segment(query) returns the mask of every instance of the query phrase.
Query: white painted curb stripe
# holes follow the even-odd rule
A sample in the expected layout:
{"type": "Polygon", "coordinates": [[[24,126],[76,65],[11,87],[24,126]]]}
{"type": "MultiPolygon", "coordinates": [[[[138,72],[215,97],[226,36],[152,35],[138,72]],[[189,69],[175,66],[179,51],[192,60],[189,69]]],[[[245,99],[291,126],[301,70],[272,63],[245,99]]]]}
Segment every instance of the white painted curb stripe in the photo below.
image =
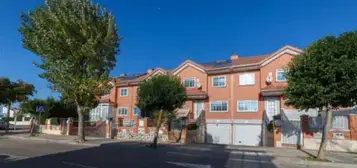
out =
{"type": "Polygon", "coordinates": [[[96,168],[98,167],[83,165],[75,163],[67,162],[61,162],[64,164],[76,167],[89,168],[96,168]]]}

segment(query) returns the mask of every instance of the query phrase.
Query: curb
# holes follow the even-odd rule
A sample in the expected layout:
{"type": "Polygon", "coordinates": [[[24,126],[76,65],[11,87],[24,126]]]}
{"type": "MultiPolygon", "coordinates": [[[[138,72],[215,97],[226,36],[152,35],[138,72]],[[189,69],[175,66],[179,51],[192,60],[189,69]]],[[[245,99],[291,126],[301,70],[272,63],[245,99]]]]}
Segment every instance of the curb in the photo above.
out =
{"type": "Polygon", "coordinates": [[[356,165],[352,164],[343,163],[329,162],[313,161],[309,161],[303,160],[299,162],[293,162],[293,164],[296,164],[310,166],[314,166],[331,167],[335,167],[342,168],[340,167],[347,168],[356,168],[356,165]]]}
{"type": "Polygon", "coordinates": [[[15,136],[7,135],[2,137],[5,138],[19,140],[26,140],[41,141],[54,143],[63,144],[75,145],[84,146],[93,147],[97,147],[101,146],[101,144],[85,143],[79,143],[66,140],[57,140],[49,139],[34,137],[32,137],[28,136],[30,137],[15,136]]]}
{"type": "MultiPolygon", "coordinates": [[[[150,141],[146,141],[142,140],[143,141],[137,140],[117,140],[117,142],[122,143],[130,142],[143,143],[150,143],[148,144],[152,143],[151,139],[150,141]]],[[[163,142],[159,142],[156,144],[160,145],[164,145],[177,146],[185,145],[186,144],[177,143],[163,142]]]]}

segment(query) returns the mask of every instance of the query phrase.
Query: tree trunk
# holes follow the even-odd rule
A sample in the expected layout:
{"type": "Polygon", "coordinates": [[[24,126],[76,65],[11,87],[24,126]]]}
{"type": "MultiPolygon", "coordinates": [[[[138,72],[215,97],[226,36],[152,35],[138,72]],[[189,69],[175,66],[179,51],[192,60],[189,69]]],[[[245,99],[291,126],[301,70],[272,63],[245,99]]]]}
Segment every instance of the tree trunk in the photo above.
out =
{"type": "Polygon", "coordinates": [[[162,122],[162,120],[163,110],[160,110],[157,116],[156,121],[156,128],[153,142],[152,146],[155,148],[157,147],[157,143],[159,134],[159,130],[161,126],[162,122]]]}
{"type": "Polygon", "coordinates": [[[318,159],[324,159],[324,155],[326,150],[326,146],[327,144],[329,131],[331,126],[332,116],[332,112],[331,112],[328,110],[326,110],[326,114],[324,127],[322,134],[321,142],[320,145],[319,150],[317,156],[318,159]]]}
{"type": "Polygon", "coordinates": [[[31,124],[30,131],[30,136],[34,136],[35,134],[34,135],[35,123],[35,119],[33,118],[31,118],[30,123],[31,124]]]}
{"type": "Polygon", "coordinates": [[[77,141],[81,143],[85,141],[84,125],[84,121],[83,108],[77,105],[78,121],[78,134],[77,134],[78,136],[77,139],[78,137],[77,141]]]}
{"type": "Polygon", "coordinates": [[[5,133],[8,133],[9,131],[9,125],[10,125],[9,121],[10,119],[10,115],[11,103],[9,103],[7,107],[8,107],[7,112],[7,118],[5,128],[5,133]]]}

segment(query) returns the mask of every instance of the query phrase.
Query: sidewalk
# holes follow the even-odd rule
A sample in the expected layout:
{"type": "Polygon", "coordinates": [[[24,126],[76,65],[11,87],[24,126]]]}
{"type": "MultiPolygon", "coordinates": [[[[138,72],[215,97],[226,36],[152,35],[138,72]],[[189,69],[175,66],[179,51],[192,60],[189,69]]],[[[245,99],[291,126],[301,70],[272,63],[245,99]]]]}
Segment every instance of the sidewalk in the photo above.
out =
{"type": "MultiPolygon", "coordinates": [[[[12,133],[6,135],[0,136],[1,137],[10,139],[25,140],[31,140],[44,141],[48,142],[65,144],[76,145],[80,145],[87,146],[96,147],[100,146],[104,144],[115,143],[130,143],[134,142],[141,143],[151,143],[151,141],[143,141],[131,140],[123,141],[115,139],[111,139],[98,137],[90,137],[86,136],[86,142],[82,143],[79,143],[75,141],[77,137],[77,136],[54,135],[48,134],[40,134],[37,136],[29,136],[28,132],[24,133],[20,132],[21,133],[14,133],[10,132],[12,133]]],[[[164,142],[159,142],[159,145],[183,145],[178,143],[164,142]]]]}
{"type": "Polygon", "coordinates": [[[181,148],[194,148],[202,150],[210,151],[215,148],[229,152],[233,155],[238,154],[243,151],[252,152],[256,152],[265,154],[269,156],[273,156],[276,162],[288,163],[292,163],[305,166],[317,166],[319,165],[325,167],[356,167],[357,161],[357,153],[347,153],[341,152],[327,151],[324,157],[332,162],[307,161],[302,158],[312,155],[316,156],[317,151],[313,150],[308,150],[304,149],[298,150],[299,149],[285,148],[263,147],[248,147],[244,146],[226,145],[222,145],[200,144],[190,144],[185,146],[181,148]]]}
{"type": "Polygon", "coordinates": [[[96,137],[86,137],[86,142],[82,143],[78,143],[75,141],[77,137],[78,136],[72,136],[56,135],[44,134],[40,134],[37,136],[30,136],[29,133],[20,133],[16,134],[12,134],[6,135],[1,136],[4,138],[22,140],[31,140],[44,141],[48,142],[65,144],[78,145],[89,146],[96,147],[100,146],[104,144],[118,142],[120,142],[114,139],[108,139],[96,137]]]}

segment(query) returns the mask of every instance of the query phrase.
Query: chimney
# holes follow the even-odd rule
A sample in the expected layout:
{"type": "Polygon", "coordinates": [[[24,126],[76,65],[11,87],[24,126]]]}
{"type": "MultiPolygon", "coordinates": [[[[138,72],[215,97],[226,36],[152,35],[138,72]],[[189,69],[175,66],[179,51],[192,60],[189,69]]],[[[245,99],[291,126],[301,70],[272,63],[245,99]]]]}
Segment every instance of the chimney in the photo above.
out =
{"type": "Polygon", "coordinates": [[[147,72],[149,74],[151,74],[153,71],[153,69],[148,69],[147,72]]]}
{"type": "Polygon", "coordinates": [[[231,61],[238,60],[239,58],[237,54],[235,53],[234,52],[231,56],[231,61]]]}

